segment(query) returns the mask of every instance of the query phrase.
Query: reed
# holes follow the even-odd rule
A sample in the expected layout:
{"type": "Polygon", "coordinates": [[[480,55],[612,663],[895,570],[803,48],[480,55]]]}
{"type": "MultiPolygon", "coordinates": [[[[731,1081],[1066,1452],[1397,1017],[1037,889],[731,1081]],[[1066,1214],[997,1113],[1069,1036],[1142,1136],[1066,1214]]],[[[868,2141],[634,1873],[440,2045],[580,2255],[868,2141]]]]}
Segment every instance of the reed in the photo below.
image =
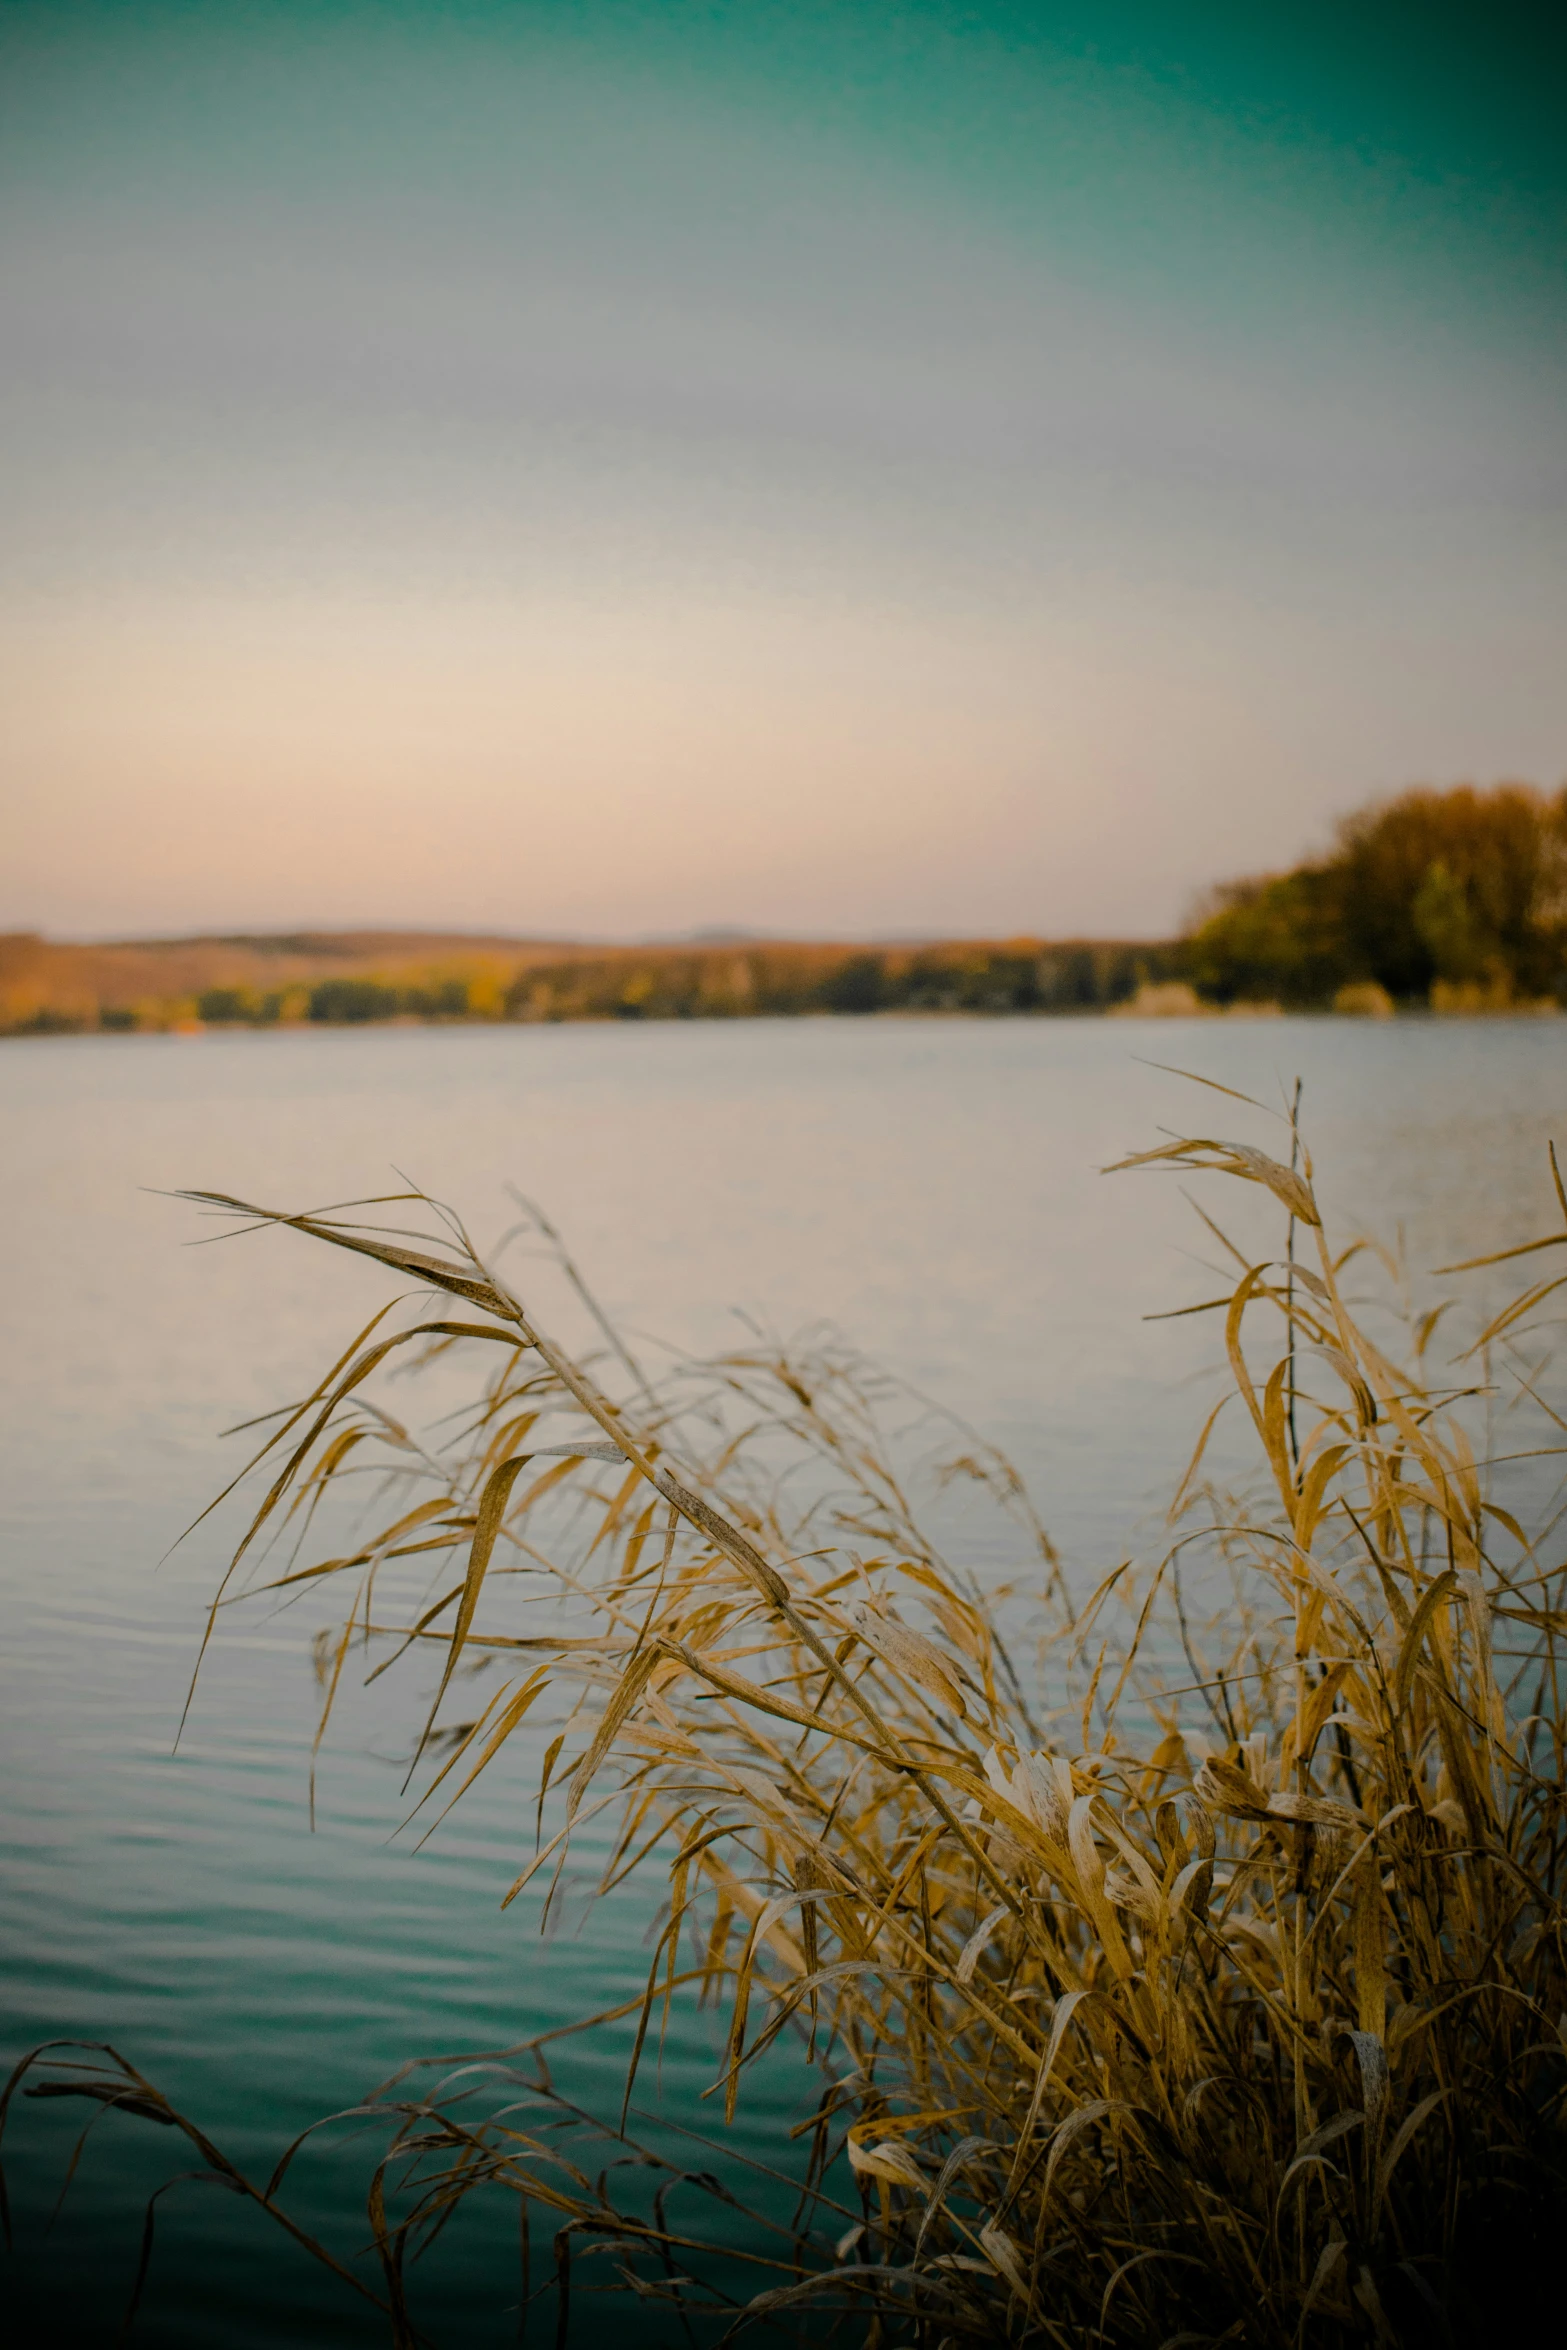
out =
{"type": "MultiPolygon", "coordinates": [[[[522,1752],[531,1715],[566,1707],[538,1775],[540,1839],[504,1898],[558,1872],[590,1822],[614,1824],[605,1884],[662,1853],[668,1894],[642,1992],[619,2133],[675,2000],[718,2001],[728,2036],[713,2101],[731,2118],[759,2054],[793,2033],[816,2067],[799,2212],[754,2243],[758,2272],[741,2294],[704,2285],[698,2226],[611,2196],[545,2126],[561,2101],[523,2049],[494,2059],[488,2108],[438,2065],[380,2095],[389,2138],[368,2202],[393,2340],[416,2341],[408,2263],[469,2194],[507,2194],[549,2222],[558,2342],[569,2338],[572,2251],[609,2245],[627,2285],[709,2339],[843,2324],[864,2343],[1333,2346],[1500,2340],[1554,2308],[1567,2192],[1562,1641],[1567,1591],[1554,1498],[1527,1529],[1498,1497],[1504,1461],[1529,1450],[1547,1483],[1567,1425],[1550,1400],[1550,1320],[1567,1272],[1533,1279],[1446,1361],[1442,1305],[1411,1313],[1396,1345],[1351,1288],[1371,1260],[1323,1229],[1308,1148],[1290,1121],[1290,1165],[1249,1145],[1192,1135],[1124,1164],[1214,1171],[1271,1193],[1280,1219],[1276,1261],[1232,1252],[1221,1316],[1231,1389],[1255,1440],[1256,1478],[1229,1492],[1206,1476],[1211,1417],[1172,1508],[1168,1550],[1142,1577],[1122,1566],[1080,1607],[1008,1464],[833,1343],[746,1349],[653,1377],[608,1323],[597,1357],[564,1352],[452,1216],[417,1197],[419,1233],[192,1194],[215,1211],[364,1253],[442,1304],[405,1325],[372,1324],[270,1433],[251,1466],[265,1490],[213,1608],[309,1583],[346,1594],[322,1653],[323,1729],[351,1671],[436,1657],[440,1682],[414,1743],[421,1825],[522,1752]],[[926,1496],[964,1492],[1002,1512],[1026,1566],[1004,1589],[954,1563],[902,1462],[911,1436],[935,1447],[926,1496]],[[378,1373],[457,1359],[472,1364],[473,1405],[436,1456],[371,1400],[378,1373]],[[287,1562],[271,1538],[301,1531],[333,1484],[372,1465],[383,1508],[348,1552],[287,1562]],[[455,1680],[480,1655],[499,1681],[478,1719],[446,1726],[455,1680]]],[[[199,2135],[118,2057],[56,2054],[25,2076],[33,2092],[116,2102],[199,2135]]],[[[1552,1157],[1562,1227],[1481,1266],[1567,1245],[1567,1205],[1552,1157]]],[[[258,2199],[281,2217],[288,2156],[258,2199]]]]}

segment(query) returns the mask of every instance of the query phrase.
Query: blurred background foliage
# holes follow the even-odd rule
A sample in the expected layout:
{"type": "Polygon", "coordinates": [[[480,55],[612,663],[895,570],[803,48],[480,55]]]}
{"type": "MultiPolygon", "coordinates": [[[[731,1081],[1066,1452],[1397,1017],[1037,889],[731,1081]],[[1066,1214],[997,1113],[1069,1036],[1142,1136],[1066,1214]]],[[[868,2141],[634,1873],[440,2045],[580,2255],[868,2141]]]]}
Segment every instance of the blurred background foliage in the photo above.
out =
{"type": "Polygon", "coordinates": [[[1519,784],[1490,789],[1418,790],[1345,819],[1329,855],[1288,872],[1225,884],[1200,913],[1185,943],[1186,975],[1201,994],[1221,1004],[1266,995],[1300,1008],[1330,1004],[1343,990],[1379,987],[1393,1003],[1431,1004],[1438,1009],[1506,1009],[1567,994],[1567,789],[1550,796],[1519,784]]]}

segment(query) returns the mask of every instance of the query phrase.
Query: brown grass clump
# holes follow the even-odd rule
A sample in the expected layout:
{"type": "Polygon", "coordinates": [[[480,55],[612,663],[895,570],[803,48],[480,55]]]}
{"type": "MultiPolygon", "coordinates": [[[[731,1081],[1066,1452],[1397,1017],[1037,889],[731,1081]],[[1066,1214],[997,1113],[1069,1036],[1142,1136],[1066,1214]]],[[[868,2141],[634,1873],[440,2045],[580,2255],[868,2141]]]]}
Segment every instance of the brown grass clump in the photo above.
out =
{"type": "MultiPolygon", "coordinates": [[[[547,1699],[570,1708],[541,1765],[546,1831],[505,1898],[561,1863],[592,1817],[615,1823],[607,1882],[654,1849],[666,1859],[669,1898],[637,2016],[635,2071],[679,1996],[721,2000],[729,2029],[715,2100],[732,2117],[757,2053],[792,2031],[818,2067],[804,2203],[749,2301],[704,2295],[697,2244],[667,2213],[616,2205],[521,2109],[513,2051],[506,2110],[482,2117],[435,2089],[383,2101],[395,2135],[369,2204],[394,2338],[409,2343],[408,2257],[480,2185],[551,2215],[559,2340],[566,2340],[572,2244],[612,2243],[627,2284],[720,2332],[814,2329],[839,2310],[860,2342],[1329,2346],[1501,2340],[1555,2306],[1557,2233],[1567,2215],[1562,1639],[1567,1593],[1553,1500],[1533,1538],[1498,1498],[1497,1404],[1511,1397],[1549,1455],[1565,1427],[1542,1389],[1545,1312],[1567,1273],[1532,1281],[1439,1377],[1434,1312],[1412,1318],[1404,1360],[1372,1338],[1316,1204],[1310,1156],[1292,1131],[1293,1167],[1245,1145],[1192,1136],[1124,1163],[1215,1170],[1274,1195],[1282,1255],[1238,1266],[1221,1311],[1232,1386],[1254,1433],[1260,1484],[1239,1498],[1202,1485],[1203,1442],[1175,1505],[1170,1552],[1138,1588],[1122,1568],[1079,1610],[1007,1464],[959,1431],[937,1481],[977,1489],[1006,1514],[1033,1560],[1025,1585],[987,1593],[923,1531],[885,1427],[894,1392],[841,1351],[751,1349],[652,1382],[616,1336],[592,1366],[559,1349],[451,1217],[413,1239],[334,1215],[281,1216],[208,1194],[208,1205],[365,1253],[453,1303],[392,1336],[366,1331],[257,1455],[271,1483],[215,1605],[237,1596],[268,1533],[369,1459],[398,1489],[354,1552],[252,1576],[259,1590],[312,1578],[350,1593],[323,1660],[327,1713],[353,1660],[434,1650],[441,1683],[417,1737],[425,1820],[492,1768],[547,1699]],[[401,1351],[486,1365],[463,1432],[438,1461],[364,1398],[367,1380],[401,1351]],[[442,1737],[453,1674],[486,1653],[504,1676],[481,1716],[442,1737]],[[1204,1556],[1238,1596],[1205,1626],[1195,1620],[1204,1556]]],[[[42,2083],[145,2110],[150,2085],[108,2065],[42,2083]]]]}

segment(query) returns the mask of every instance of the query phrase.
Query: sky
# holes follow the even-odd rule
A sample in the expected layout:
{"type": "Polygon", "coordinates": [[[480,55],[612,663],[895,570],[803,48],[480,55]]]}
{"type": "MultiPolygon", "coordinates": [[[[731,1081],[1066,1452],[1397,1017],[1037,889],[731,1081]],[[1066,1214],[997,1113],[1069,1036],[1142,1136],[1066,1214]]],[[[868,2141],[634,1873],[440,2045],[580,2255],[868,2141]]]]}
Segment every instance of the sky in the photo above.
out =
{"type": "Polygon", "coordinates": [[[365,923],[620,938],[729,925],[798,936],[1165,934],[1215,879],[1293,862],[1349,808],[1414,784],[1567,776],[1567,40],[1560,15],[1516,6],[1025,4],[774,0],[383,0],[364,6],[273,0],[0,0],[0,926],[91,938],[365,923]]]}

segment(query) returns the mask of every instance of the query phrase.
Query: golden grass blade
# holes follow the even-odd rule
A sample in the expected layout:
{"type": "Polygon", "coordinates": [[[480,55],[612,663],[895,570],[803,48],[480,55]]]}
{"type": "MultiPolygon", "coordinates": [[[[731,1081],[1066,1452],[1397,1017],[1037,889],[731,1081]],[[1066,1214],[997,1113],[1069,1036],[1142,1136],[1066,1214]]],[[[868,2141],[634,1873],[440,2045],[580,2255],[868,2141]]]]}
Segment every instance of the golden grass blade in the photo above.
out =
{"type": "Polygon", "coordinates": [[[399,1272],[411,1275],[496,1315],[499,1319],[515,1319],[514,1305],[487,1280],[477,1279],[454,1260],[407,1248],[388,1239],[334,1225],[320,1217],[270,1210],[218,1193],[192,1191],[176,1195],[253,1218],[256,1222],[294,1229],[338,1247],[367,1256],[399,1272]]]}
{"type": "Polygon", "coordinates": [[[1421,1649],[1438,1610],[1447,1600],[1458,1584],[1457,1569],[1450,1568],[1443,1571],[1424,1592],[1415,1610],[1401,1647],[1394,1677],[1394,1698],[1397,1712],[1402,1715],[1408,1707],[1410,1687],[1419,1662],[1421,1649]]]}
{"type": "Polygon", "coordinates": [[[1361,2034],[1382,2043],[1386,2028],[1387,1981],[1386,1954],[1386,1925],[1379,1867],[1373,1847],[1361,1862],[1357,1875],[1353,1925],[1358,2029],[1361,2034]]]}
{"type": "Polygon", "coordinates": [[[1094,1994],[1092,1987],[1082,1987],[1068,1992],[1056,2004],[1049,2040],[1040,2061],[1026,2116],[1018,2137],[1005,2206],[1010,2207],[1016,2185],[1041,2113],[1063,2040],[1074,2015],[1083,2002],[1094,1994]]]}
{"type": "Polygon", "coordinates": [[[404,1782],[405,1791],[421,1759],[473,1621],[485,1575],[512,1488],[529,1456],[520,1454],[497,1468],[489,1479],[480,1502],[467,1569],[444,1670],[404,1782]]]}
{"type": "Polygon", "coordinates": [[[1176,1075],[1184,1080],[1218,1092],[1249,1107],[1257,1109],[1270,1116],[1279,1115],[1253,1097],[1237,1091],[1199,1073],[1145,1059],[1142,1064],[1163,1073],[1176,1075]]]}
{"type": "Polygon", "coordinates": [[[1294,1218],[1315,1229],[1322,1223],[1310,1185],[1303,1176],[1250,1145],[1210,1138],[1193,1137],[1127,1156],[1102,1171],[1109,1173],[1162,1164],[1194,1169],[1205,1168],[1262,1184],[1276,1196],[1294,1218]]]}
{"type": "Polygon", "coordinates": [[[996,1929],[1010,1914],[1006,1905],[998,1905],[989,1912],[965,1943],[958,1959],[955,1974],[957,1982],[967,1984],[972,1978],[980,1956],[992,1938],[996,1929]]]}

